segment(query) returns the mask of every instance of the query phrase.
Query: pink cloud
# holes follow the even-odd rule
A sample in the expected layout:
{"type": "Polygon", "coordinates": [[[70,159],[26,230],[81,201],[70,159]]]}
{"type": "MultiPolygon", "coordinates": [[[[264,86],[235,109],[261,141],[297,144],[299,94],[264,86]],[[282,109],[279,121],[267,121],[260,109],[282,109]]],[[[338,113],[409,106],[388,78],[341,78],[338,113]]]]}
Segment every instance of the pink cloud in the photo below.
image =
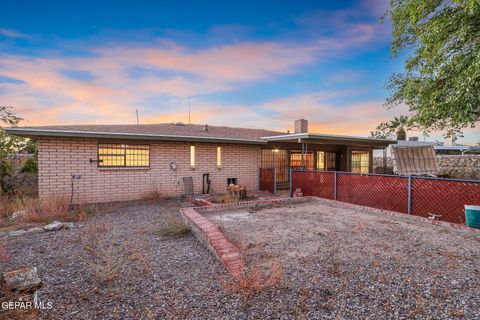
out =
{"type": "Polygon", "coordinates": [[[195,50],[171,41],[158,41],[156,47],[149,45],[132,46],[128,43],[90,48],[94,56],[84,57],[68,57],[56,56],[33,58],[20,55],[0,55],[0,76],[21,80],[21,84],[0,84],[3,90],[0,96],[3,102],[13,105],[26,112],[23,116],[30,119],[31,123],[42,122],[59,123],[63,122],[90,121],[95,114],[95,120],[103,122],[130,118],[131,112],[139,102],[147,98],[161,95],[182,99],[215,92],[236,90],[247,83],[259,81],[268,81],[276,77],[296,72],[299,67],[309,65],[321,59],[325,52],[344,50],[350,46],[358,45],[358,34],[365,34],[360,42],[372,39],[371,30],[359,28],[356,32],[351,30],[335,39],[321,39],[316,41],[302,43],[270,42],[244,42],[195,50]],[[88,81],[73,79],[64,74],[64,70],[80,70],[92,74],[92,79],[88,81]],[[130,77],[129,69],[140,68],[156,71],[134,78],[130,77]],[[158,76],[165,71],[173,72],[164,76],[158,76]]]}
{"type": "Polygon", "coordinates": [[[28,39],[32,38],[31,36],[12,29],[0,28],[0,36],[3,36],[9,38],[28,39]]]}

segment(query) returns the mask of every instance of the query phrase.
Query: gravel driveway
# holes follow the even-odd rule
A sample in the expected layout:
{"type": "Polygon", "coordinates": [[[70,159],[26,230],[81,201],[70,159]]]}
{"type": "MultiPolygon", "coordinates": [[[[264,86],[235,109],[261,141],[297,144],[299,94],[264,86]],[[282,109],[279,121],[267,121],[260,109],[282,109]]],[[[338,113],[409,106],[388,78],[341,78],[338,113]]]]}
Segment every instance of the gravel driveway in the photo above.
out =
{"type": "Polygon", "coordinates": [[[157,231],[167,217],[178,214],[178,209],[186,203],[171,200],[157,204],[141,203],[124,204],[114,213],[95,216],[91,222],[77,223],[73,229],[55,232],[4,239],[12,257],[11,261],[0,266],[1,270],[22,266],[36,266],[45,286],[39,292],[41,301],[51,301],[54,309],[41,311],[42,319],[296,319],[419,318],[478,318],[480,314],[479,290],[479,237],[455,230],[387,217],[311,203],[256,211],[248,216],[222,222],[228,232],[244,237],[248,247],[246,251],[247,261],[278,259],[284,268],[284,278],[277,287],[267,288],[244,304],[240,296],[226,292],[221,284],[229,277],[214,257],[191,235],[177,238],[165,239],[157,231]],[[100,280],[85,255],[85,243],[79,240],[90,225],[104,226],[115,231],[107,251],[117,253],[134,246],[142,258],[127,259],[115,278],[107,282],[100,280]]]}

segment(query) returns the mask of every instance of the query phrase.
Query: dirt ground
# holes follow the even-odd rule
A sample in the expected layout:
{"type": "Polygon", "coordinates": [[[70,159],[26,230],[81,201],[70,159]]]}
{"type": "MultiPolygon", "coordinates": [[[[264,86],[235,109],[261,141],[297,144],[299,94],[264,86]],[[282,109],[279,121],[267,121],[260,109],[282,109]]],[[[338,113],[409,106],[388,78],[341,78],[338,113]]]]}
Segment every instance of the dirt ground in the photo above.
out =
{"type": "Polygon", "coordinates": [[[335,318],[352,319],[414,319],[480,319],[480,234],[394,217],[325,204],[325,202],[312,201],[305,203],[274,207],[240,209],[208,214],[209,218],[220,226],[231,240],[244,249],[247,265],[264,264],[269,261],[277,261],[284,269],[283,288],[298,288],[293,315],[301,319],[335,318]]]}

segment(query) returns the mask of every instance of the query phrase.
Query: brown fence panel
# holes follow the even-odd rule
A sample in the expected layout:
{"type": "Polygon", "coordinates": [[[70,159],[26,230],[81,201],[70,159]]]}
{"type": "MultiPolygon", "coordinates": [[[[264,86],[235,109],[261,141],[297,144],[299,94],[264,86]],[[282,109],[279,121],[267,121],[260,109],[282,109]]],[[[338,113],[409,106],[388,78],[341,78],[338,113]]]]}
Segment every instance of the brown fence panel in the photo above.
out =
{"type": "Polygon", "coordinates": [[[461,181],[457,180],[436,179],[412,178],[412,214],[425,217],[429,217],[429,214],[441,215],[440,220],[456,223],[465,223],[464,205],[469,204],[476,205],[480,204],[480,182],[461,181]]]}
{"type": "Polygon", "coordinates": [[[259,189],[262,191],[267,191],[273,193],[275,193],[275,185],[276,181],[275,176],[275,169],[273,168],[260,168],[260,182],[259,189]]]}
{"type": "Polygon", "coordinates": [[[330,199],[334,199],[334,172],[308,171],[295,171],[295,169],[292,173],[292,190],[294,191],[297,187],[302,189],[304,196],[315,196],[330,199]]]}
{"type": "Polygon", "coordinates": [[[408,213],[408,178],[404,177],[385,176],[375,175],[356,174],[344,173],[337,173],[337,200],[354,204],[386,210],[399,212],[408,213]]]}

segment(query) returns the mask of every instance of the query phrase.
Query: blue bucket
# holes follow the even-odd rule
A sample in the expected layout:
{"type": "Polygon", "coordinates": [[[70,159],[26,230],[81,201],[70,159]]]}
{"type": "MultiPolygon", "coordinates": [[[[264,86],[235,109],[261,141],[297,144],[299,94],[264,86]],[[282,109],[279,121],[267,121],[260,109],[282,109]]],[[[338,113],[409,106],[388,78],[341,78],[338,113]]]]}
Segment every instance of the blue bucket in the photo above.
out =
{"type": "Polygon", "coordinates": [[[478,205],[465,205],[465,207],[466,225],[469,227],[478,228],[480,229],[480,206],[478,205]]]}

